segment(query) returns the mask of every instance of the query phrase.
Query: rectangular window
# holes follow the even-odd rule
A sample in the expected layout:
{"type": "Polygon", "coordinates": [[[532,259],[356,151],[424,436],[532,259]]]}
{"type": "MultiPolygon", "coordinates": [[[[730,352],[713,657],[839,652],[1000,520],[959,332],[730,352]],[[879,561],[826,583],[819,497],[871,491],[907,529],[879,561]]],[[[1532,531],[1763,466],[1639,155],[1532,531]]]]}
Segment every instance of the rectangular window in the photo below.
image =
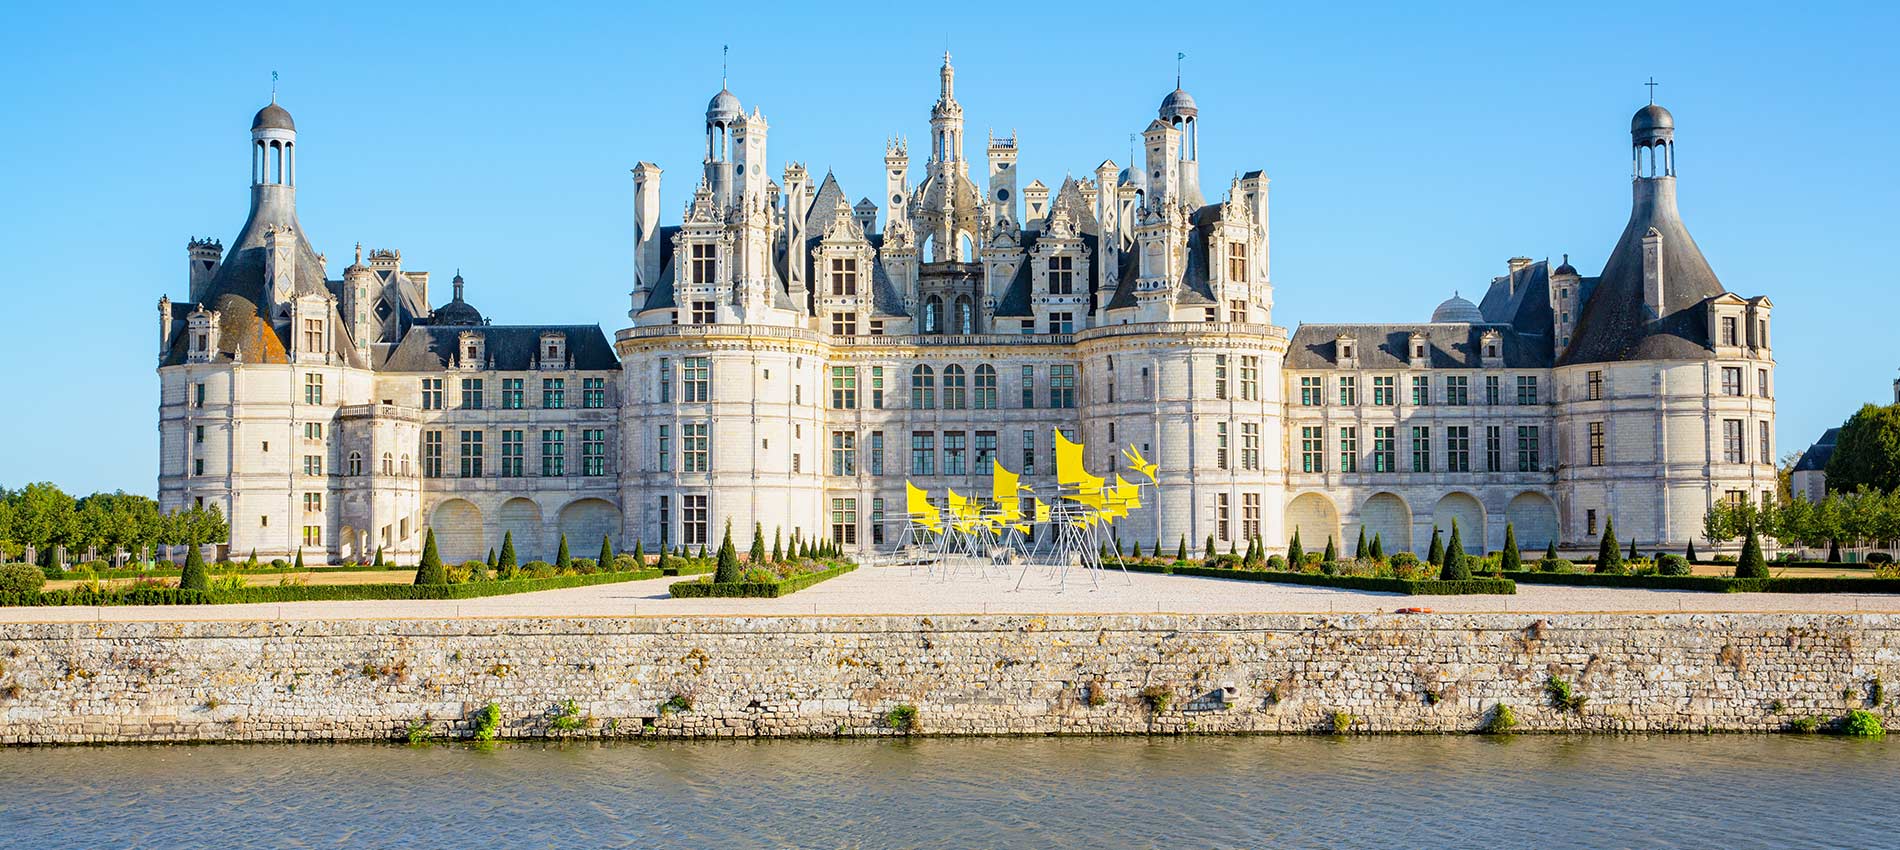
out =
{"type": "Polygon", "coordinates": [[[1020,472],[1025,475],[1034,474],[1036,453],[1036,431],[1032,429],[1023,429],[1022,436],[1021,463],[1020,472]]]}
{"type": "Polygon", "coordinates": [[[1302,471],[1308,473],[1324,472],[1323,463],[1324,449],[1323,428],[1311,426],[1301,426],[1301,453],[1302,471]]]}
{"type": "Polygon", "coordinates": [[[442,432],[438,430],[432,430],[423,432],[422,466],[423,476],[427,478],[441,478],[442,450],[442,432]]]}
{"type": "Polygon", "coordinates": [[[460,381],[461,399],[460,405],[464,409],[483,409],[483,380],[478,378],[465,378],[460,381]]]}
{"type": "Polygon", "coordinates": [[[841,545],[855,545],[857,541],[857,500],[853,498],[833,498],[831,502],[832,542],[841,545]]]}
{"type": "Polygon", "coordinates": [[[1230,523],[1231,517],[1231,507],[1229,493],[1217,493],[1216,498],[1215,510],[1217,526],[1217,537],[1222,540],[1232,540],[1230,523]]]}
{"type": "Polygon", "coordinates": [[[1050,312],[1049,317],[1049,334],[1069,334],[1074,332],[1073,312],[1050,312]]]}
{"type": "Polygon", "coordinates": [[[831,315],[831,333],[836,336],[855,336],[857,332],[857,318],[854,312],[834,311],[831,315]]]}
{"type": "Polygon", "coordinates": [[[321,352],[325,350],[323,339],[323,319],[304,319],[304,351],[313,352],[321,352]]]}
{"type": "Polygon", "coordinates": [[[716,314],[714,302],[706,300],[696,300],[691,302],[691,308],[690,319],[692,324],[711,324],[715,322],[716,314]]]}
{"type": "Polygon", "coordinates": [[[702,243],[690,245],[690,281],[695,284],[711,284],[715,281],[716,259],[716,245],[702,243]]]}
{"type": "Polygon", "coordinates": [[[1431,404],[1431,396],[1429,380],[1428,376],[1418,375],[1412,377],[1411,386],[1411,405],[1416,406],[1427,406],[1431,404]]]}
{"type": "Polygon", "coordinates": [[[1426,426],[1413,426],[1411,430],[1412,472],[1429,472],[1431,468],[1430,461],[1430,428],[1426,426]]]}
{"type": "Polygon", "coordinates": [[[1243,299],[1233,299],[1228,301],[1228,321],[1234,323],[1246,323],[1248,316],[1247,302],[1243,299]]]}
{"type": "Polygon", "coordinates": [[[205,426],[200,425],[194,426],[194,442],[198,444],[203,444],[205,440],[205,426]]]}
{"type": "Polygon", "coordinates": [[[563,409],[565,405],[564,378],[543,378],[543,391],[542,408],[547,409],[563,409]]]}
{"type": "Polygon", "coordinates": [[[873,476],[884,476],[884,435],[882,431],[874,431],[870,433],[869,448],[869,473],[873,476]]]}
{"type": "Polygon", "coordinates": [[[659,396],[658,401],[662,403],[669,403],[672,399],[672,385],[673,377],[671,367],[668,359],[662,357],[658,362],[658,390],[659,396]]]}
{"type": "Polygon", "coordinates": [[[705,402],[710,400],[710,357],[688,357],[682,359],[682,375],[681,400],[686,403],[705,402]]]}
{"type": "Polygon", "coordinates": [[[708,540],[708,497],[704,495],[684,495],[681,499],[681,527],[683,543],[705,545],[708,540]]]}
{"type": "Polygon", "coordinates": [[[1538,378],[1534,376],[1517,376],[1517,405],[1535,405],[1539,404],[1538,395],[1538,378]]]}
{"type": "Polygon", "coordinates": [[[1242,423],[1241,468],[1245,470],[1259,470],[1260,431],[1258,423],[1242,423]]]}
{"type": "Polygon", "coordinates": [[[204,475],[205,465],[203,458],[194,458],[193,463],[193,474],[199,476],[204,475]]]}
{"type": "Polygon", "coordinates": [[[1323,404],[1324,392],[1323,379],[1316,377],[1300,377],[1300,402],[1302,406],[1318,406],[1323,404]]]}
{"type": "Polygon", "coordinates": [[[193,386],[193,406],[197,408],[204,408],[206,400],[206,385],[203,383],[195,383],[193,386]]]}
{"type": "Polygon", "coordinates": [[[1245,539],[1251,540],[1260,536],[1261,516],[1261,498],[1259,493],[1245,493],[1243,497],[1242,532],[1245,539]]]}
{"type": "Polygon", "coordinates": [[[1738,323],[1736,317],[1722,317],[1721,322],[1721,344],[1727,346],[1738,346],[1738,323]]]}
{"type": "Polygon", "coordinates": [[[1517,426],[1517,435],[1518,472],[1538,472],[1541,468],[1540,435],[1538,426],[1517,426]]]}
{"type": "Polygon", "coordinates": [[[1469,404],[1468,393],[1468,376],[1447,376],[1445,381],[1446,397],[1446,404],[1454,406],[1465,406],[1469,404]]]}
{"type": "Polygon", "coordinates": [[[1486,436],[1485,452],[1486,460],[1485,468],[1487,472],[1499,472],[1503,470],[1502,459],[1502,430],[1500,426],[1486,426],[1485,432],[1486,436]]]}
{"type": "Polygon", "coordinates": [[[1219,399],[1228,399],[1228,356],[1223,354],[1216,354],[1214,364],[1214,398],[1219,399]]]}
{"type": "Polygon", "coordinates": [[[1216,426],[1216,468],[1224,470],[1229,468],[1229,422],[1218,422],[1216,426]]]}
{"type": "Polygon", "coordinates": [[[1242,355],[1240,359],[1240,396],[1242,400],[1258,400],[1258,392],[1259,356],[1242,355]]]}
{"type": "Polygon", "coordinates": [[[305,455],[303,458],[303,474],[307,476],[318,476],[322,475],[322,455],[305,455]]]}
{"type": "Polygon", "coordinates": [[[1076,386],[1075,365],[1056,365],[1050,367],[1050,383],[1049,392],[1051,408],[1062,409],[1073,409],[1076,405],[1076,386]]]}
{"type": "Polygon", "coordinates": [[[855,476],[857,467],[856,433],[851,431],[833,431],[831,435],[832,476],[855,476]]]}
{"type": "Polygon", "coordinates": [[[1228,246],[1228,273],[1227,280],[1231,282],[1244,282],[1247,278],[1247,243],[1239,241],[1229,241],[1228,246]]]}
{"type": "Polygon", "coordinates": [[[499,472],[501,477],[522,477],[524,473],[524,448],[523,431],[516,429],[503,429],[501,433],[501,464],[499,472]]]}
{"type": "Polygon", "coordinates": [[[871,366],[871,407],[875,409],[882,409],[884,405],[884,368],[880,366],[871,366]]]}
{"type": "Polygon", "coordinates": [[[1338,390],[1339,404],[1343,406],[1357,406],[1356,383],[1356,378],[1351,376],[1345,376],[1338,379],[1338,390]]]}
{"type": "Polygon", "coordinates": [[[855,409],[857,405],[857,368],[852,366],[832,366],[831,371],[831,405],[833,409],[855,409]]]}
{"type": "Polygon", "coordinates": [[[1343,473],[1357,473],[1357,427],[1342,427],[1339,431],[1339,471],[1343,473]]]}
{"type": "Polygon", "coordinates": [[[1770,397],[1770,392],[1768,374],[1767,369],[1758,369],[1758,379],[1756,387],[1757,396],[1765,397],[1770,397]]]}
{"type": "Polygon", "coordinates": [[[964,432],[958,431],[944,432],[943,450],[943,471],[945,475],[963,475],[967,473],[966,463],[965,444],[966,436],[964,432]]]}
{"type": "Polygon", "coordinates": [[[1501,404],[1501,382],[1499,376],[1489,374],[1485,381],[1485,404],[1494,406],[1501,404]]]}
{"type": "Polygon", "coordinates": [[[1771,446],[1771,427],[1769,422],[1763,421],[1758,423],[1759,441],[1758,462],[1767,464],[1773,456],[1770,450],[1771,446]]]}
{"type": "Polygon", "coordinates": [[[541,433],[541,442],[542,476],[565,476],[565,434],[563,429],[544,429],[541,433]]]}
{"type": "Polygon", "coordinates": [[[302,541],[304,546],[309,547],[322,546],[322,526],[318,525],[307,525],[302,527],[302,541]]]}
{"type": "Polygon", "coordinates": [[[1723,432],[1724,460],[1728,463],[1739,464],[1745,462],[1743,431],[1743,424],[1741,420],[1730,419],[1723,421],[1723,432]]]}
{"type": "Polygon", "coordinates": [[[319,405],[323,403],[323,375],[311,373],[305,375],[305,391],[304,404],[319,405]]]}
{"type": "Polygon", "coordinates": [[[583,409],[603,409],[605,405],[605,378],[583,378],[583,409]]]}
{"type": "Polygon", "coordinates": [[[522,409],[524,405],[523,378],[502,378],[501,383],[501,408],[511,410],[522,409]]]}
{"type": "Polygon", "coordinates": [[[1031,409],[1035,408],[1034,399],[1034,366],[1024,365],[1021,369],[1021,407],[1025,409],[1031,409]]]}
{"type": "Polygon", "coordinates": [[[986,364],[977,366],[973,377],[974,385],[973,405],[975,409],[998,409],[998,401],[997,374],[994,368],[986,364]]]}
{"type": "Polygon", "coordinates": [[[912,441],[911,474],[916,476],[935,475],[935,432],[912,432],[912,441]]]}
{"type": "Polygon", "coordinates": [[[321,512],[323,508],[323,494],[317,492],[303,493],[303,510],[306,512],[321,512]]]}
{"type": "Polygon", "coordinates": [[[1395,402],[1395,376],[1373,376],[1373,396],[1372,403],[1376,406],[1393,406],[1395,402]]]}
{"type": "Polygon", "coordinates": [[[831,295],[838,297],[856,296],[858,288],[858,261],[854,258],[832,258],[831,263],[831,295]]]}
{"type": "Polygon", "coordinates": [[[710,471],[709,436],[709,422],[690,422],[681,424],[682,473],[704,473],[710,471]]]}
{"type": "Polygon", "coordinates": [[[1738,367],[1723,367],[1721,371],[1722,391],[1723,395],[1732,396],[1739,396],[1743,395],[1742,386],[1742,369],[1738,367]]]}
{"type": "Polygon", "coordinates": [[[885,500],[881,497],[873,497],[870,521],[870,528],[873,545],[883,545],[885,541],[884,523],[885,519],[885,500]]]}
{"type": "Polygon", "coordinates": [[[1374,472],[1393,472],[1397,470],[1396,459],[1394,427],[1386,426],[1373,426],[1373,450],[1374,472]]]}
{"type": "Polygon", "coordinates": [[[1049,259],[1048,290],[1050,295],[1069,295],[1074,294],[1074,258],[1069,256],[1054,256],[1049,259]]]}
{"type": "Polygon", "coordinates": [[[1470,472],[1470,439],[1468,426],[1447,426],[1446,431],[1446,472],[1470,472]]]}
{"type": "Polygon", "coordinates": [[[460,434],[460,476],[466,478],[480,478],[483,473],[483,432],[479,430],[462,430],[460,434]]]}
{"type": "Polygon", "coordinates": [[[661,424],[657,426],[657,466],[659,472],[671,471],[671,425],[661,424]]]}
{"type": "Polygon", "coordinates": [[[1586,400],[1601,400],[1603,388],[1603,372],[1599,370],[1589,370],[1586,376],[1586,400]]]}
{"type": "Polygon", "coordinates": [[[1590,422],[1587,427],[1588,465],[1594,467],[1604,466],[1605,461],[1605,428],[1603,422],[1590,422]]]}
{"type": "Polygon", "coordinates": [[[974,472],[979,475],[993,475],[997,446],[997,433],[993,431],[976,431],[973,438],[974,459],[974,472]]]}
{"type": "Polygon", "coordinates": [[[1597,511],[1589,508],[1586,512],[1587,534],[1593,536],[1598,533],[1597,516],[1597,511]]]}
{"type": "Polygon", "coordinates": [[[606,475],[605,456],[606,441],[604,429],[582,429],[582,476],[599,477],[606,475]]]}
{"type": "Polygon", "coordinates": [[[659,537],[663,548],[670,542],[670,497],[662,494],[658,501],[658,523],[659,537]]]}

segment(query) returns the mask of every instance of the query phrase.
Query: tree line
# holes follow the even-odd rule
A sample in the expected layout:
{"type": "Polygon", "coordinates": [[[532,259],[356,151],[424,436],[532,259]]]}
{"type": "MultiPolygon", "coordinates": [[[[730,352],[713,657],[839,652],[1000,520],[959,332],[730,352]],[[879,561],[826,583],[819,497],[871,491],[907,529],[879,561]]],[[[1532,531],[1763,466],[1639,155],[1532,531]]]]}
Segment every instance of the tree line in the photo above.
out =
{"type": "Polygon", "coordinates": [[[1719,543],[1746,536],[1750,529],[1787,547],[1816,548],[1838,544],[1852,547],[1884,545],[1900,539],[1900,491],[1880,491],[1864,485],[1851,493],[1830,492],[1818,503],[1796,498],[1781,504],[1760,504],[1747,500],[1718,502],[1705,515],[1704,534],[1710,541],[1719,543]]]}
{"type": "Polygon", "coordinates": [[[69,561],[91,546],[104,555],[120,550],[139,554],[149,546],[221,543],[228,540],[229,527],[217,506],[181,508],[168,513],[161,512],[155,499],[119,491],[76,498],[52,483],[38,482],[16,489],[0,487],[0,554],[8,560],[19,558],[30,545],[41,560],[47,559],[58,545],[67,547],[69,561]]]}

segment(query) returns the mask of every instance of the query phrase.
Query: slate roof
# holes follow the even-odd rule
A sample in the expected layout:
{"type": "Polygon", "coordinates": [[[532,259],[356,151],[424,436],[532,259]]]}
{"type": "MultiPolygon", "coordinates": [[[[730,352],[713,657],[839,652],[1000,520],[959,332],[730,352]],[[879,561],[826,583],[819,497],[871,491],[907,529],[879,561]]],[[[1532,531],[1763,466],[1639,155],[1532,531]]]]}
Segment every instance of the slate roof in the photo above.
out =
{"type": "Polygon", "coordinates": [[[1534,262],[1509,274],[1493,279],[1479,304],[1479,311],[1487,322],[1511,325],[1521,335],[1543,339],[1546,346],[1554,331],[1554,317],[1552,312],[1549,285],[1550,273],[1548,260],[1534,262]]]}
{"type": "Polygon", "coordinates": [[[588,371],[619,370],[619,360],[599,325],[419,326],[412,327],[376,368],[385,372],[439,372],[453,368],[462,333],[475,333],[482,337],[490,368],[503,371],[528,371],[536,369],[535,357],[542,332],[557,331],[565,334],[568,354],[576,370],[588,371]]]}
{"type": "Polygon", "coordinates": [[[1547,345],[1524,337],[1508,325],[1451,323],[1441,324],[1302,324],[1294,331],[1285,364],[1288,369],[1333,369],[1337,362],[1336,339],[1341,333],[1354,337],[1357,343],[1356,359],[1362,369],[1404,369],[1410,366],[1409,347],[1412,332],[1424,332],[1428,346],[1429,364],[1432,368],[1480,368],[1482,364],[1481,340],[1485,330],[1496,329],[1501,335],[1503,364],[1508,368],[1546,368],[1551,365],[1547,345]]]}
{"type": "Polygon", "coordinates": [[[1840,428],[1829,428],[1817,441],[1802,454],[1793,468],[1794,472],[1811,471],[1825,471],[1829,461],[1836,448],[1840,428]]]}
{"type": "MultiPolygon", "coordinates": [[[[1187,249],[1186,264],[1175,301],[1180,306],[1212,305],[1216,303],[1211,290],[1208,250],[1209,246],[1209,235],[1216,224],[1221,221],[1223,212],[1220,204],[1207,204],[1191,213],[1187,249]]],[[[1136,252],[1132,250],[1124,254],[1125,260],[1114,296],[1108,301],[1107,310],[1138,307],[1135,291],[1138,264],[1134,263],[1136,252]]]]}
{"type": "Polygon", "coordinates": [[[1681,221],[1674,199],[1674,178],[1638,180],[1631,217],[1586,302],[1568,350],[1559,359],[1559,365],[1630,360],[1711,359],[1714,353],[1707,332],[1706,301],[1725,290],[1681,221]],[[1652,227],[1662,235],[1664,293],[1659,319],[1651,321],[1643,296],[1642,238],[1652,227]]]}

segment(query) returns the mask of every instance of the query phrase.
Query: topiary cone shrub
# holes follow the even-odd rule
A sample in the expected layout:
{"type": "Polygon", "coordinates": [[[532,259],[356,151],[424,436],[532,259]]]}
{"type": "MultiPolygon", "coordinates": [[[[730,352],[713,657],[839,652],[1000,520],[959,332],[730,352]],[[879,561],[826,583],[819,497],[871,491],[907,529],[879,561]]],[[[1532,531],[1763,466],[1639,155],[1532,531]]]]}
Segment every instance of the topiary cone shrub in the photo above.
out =
{"type": "Polygon", "coordinates": [[[498,574],[505,578],[512,578],[518,566],[517,556],[512,539],[512,531],[506,531],[497,567],[498,574]]]}
{"type": "Polygon", "coordinates": [[[609,535],[603,533],[603,538],[599,555],[597,559],[598,564],[602,570],[611,570],[614,559],[614,553],[610,541],[609,535]]]}
{"type": "Polygon", "coordinates": [[[1442,566],[1445,552],[1439,528],[1434,526],[1427,553],[1427,563],[1434,566],[1442,566]]]}
{"type": "Polygon", "coordinates": [[[762,524],[755,523],[754,535],[751,547],[748,554],[748,562],[754,566],[764,565],[767,555],[763,539],[762,524]]]}
{"type": "Polygon", "coordinates": [[[1441,570],[1441,579],[1448,581],[1466,581],[1472,578],[1469,562],[1469,557],[1464,550],[1458,525],[1454,518],[1451,527],[1451,534],[1443,555],[1444,561],[1441,570]]]}
{"type": "Polygon", "coordinates": [[[567,541],[564,531],[560,536],[556,559],[554,565],[559,569],[565,570],[571,566],[571,558],[567,541]]]}
{"type": "Polygon", "coordinates": [[[1500,569],[1506,571],[1517,571],[1522,569],[1521,555],[1515,535],[1513,523],[1507,522],[1505,541],[1505,546],[1500,561],[1500,569]]]}
{"type": "Polygon", "coordinates": [[[187,559],[181,573],[179,588],[183,590],[208,591],[208,577],[200,547],[195,541],[188,545],[187,559]]]}
{"type": "Polygon", "coordinates": [[[729,518],[725,527],[724,536],[717,553],[717,561],[713,581],[717,583],[735,583],[743,580],[743,572],[731,538],[731,524],[729,518]]]}
{"type": "Polygon", "coordinates": [[[1622,555],[1618,548],[1614,530],[1613,517],[1607,517],[1594,571],[1600,574],[1620,574],[1624,572],[1622,555]]]}
{"type": "Polygon", "coordinates": [[[1734,574],[1736,578],[1761,579],[1769,578],[1769,571],[1755,532],[1751,527],[1746,537],[1740,558],[1737,563],[1734,574]]]}
{"type": "Polygon", "coordinates": [[[414,582],[417,585],[439,585],[448,584],[446,571],[440,558],[433,529],[431,527],[427,532],[423,551],[414,582]]]}

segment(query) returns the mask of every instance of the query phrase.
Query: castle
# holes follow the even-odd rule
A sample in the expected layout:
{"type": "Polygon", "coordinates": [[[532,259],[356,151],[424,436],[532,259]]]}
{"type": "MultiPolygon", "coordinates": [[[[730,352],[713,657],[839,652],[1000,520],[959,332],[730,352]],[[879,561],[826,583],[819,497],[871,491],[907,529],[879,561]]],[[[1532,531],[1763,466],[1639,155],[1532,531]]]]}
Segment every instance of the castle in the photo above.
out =
{"type": "Polygon", "coordinates": [[[1677,214],[1673,116],[1652,102],[1632,119],[1632,214],[1600,275],[1517,257],[1475,303],[1453,296],[1421,322],[1304,324],[1291,333],[1272,319],[1267,176],[1251,170],[1208,196],[1200,182],[1197,103],[1177,85],[1142,132],[1141,163],[1102,162],[1088,179],[1019,183],[1016,138],[988,137],[980,186],[965,155],[964,118],[947,53],[919,174],[903,139],[885,145],[883,200],[851,203],[837,181],[792,162],[768,172],[766,117],[722,88],[707,106],[703,166],[679,224],[663,223],[658,165],[634,166],[632,325],[608,339],[597,325],[496,325],[468,302],[459,273],[448,301],[435,307],[428,273],[404,268],[399,251],[369,251],[332,279],[295,216],[298,148],[294,121],[273,99],[251,122],[251,211],[229,251],[212,239],[190,241],[188,298],[160,301],[160,505],[216,504],[231,521],[231,550],[325,562],[371,554],[412,559],[433,527],[445,560],[480,558],[510,533],[524,557],[550,557],[561,534],[586,552],[605,534],[619,547],[715,543],[729,520],[742,547],[753,528],[828,537],[855,551],[894,543],[903,522],[904,484],[987,494],[992,457],[1053,493],[1053,430],[1087,443],[1091,470],[1114,470],[1129,443],[1160,464],[1163,485],[1116,530],[1127,541],[1281,547],[1297,531],[1308,550],[1377,534],[1387,551],[1423,549],[1433,530],[1457,523],[1470,549],[1501,547],[1508,522],[1522,547],[1593,547],[1613,517],[1618,539],[1673,549],[1700,535],[1704,511],[1715,501],[1775,496],[1770,300],[1725,291],[1677,214]]]}

